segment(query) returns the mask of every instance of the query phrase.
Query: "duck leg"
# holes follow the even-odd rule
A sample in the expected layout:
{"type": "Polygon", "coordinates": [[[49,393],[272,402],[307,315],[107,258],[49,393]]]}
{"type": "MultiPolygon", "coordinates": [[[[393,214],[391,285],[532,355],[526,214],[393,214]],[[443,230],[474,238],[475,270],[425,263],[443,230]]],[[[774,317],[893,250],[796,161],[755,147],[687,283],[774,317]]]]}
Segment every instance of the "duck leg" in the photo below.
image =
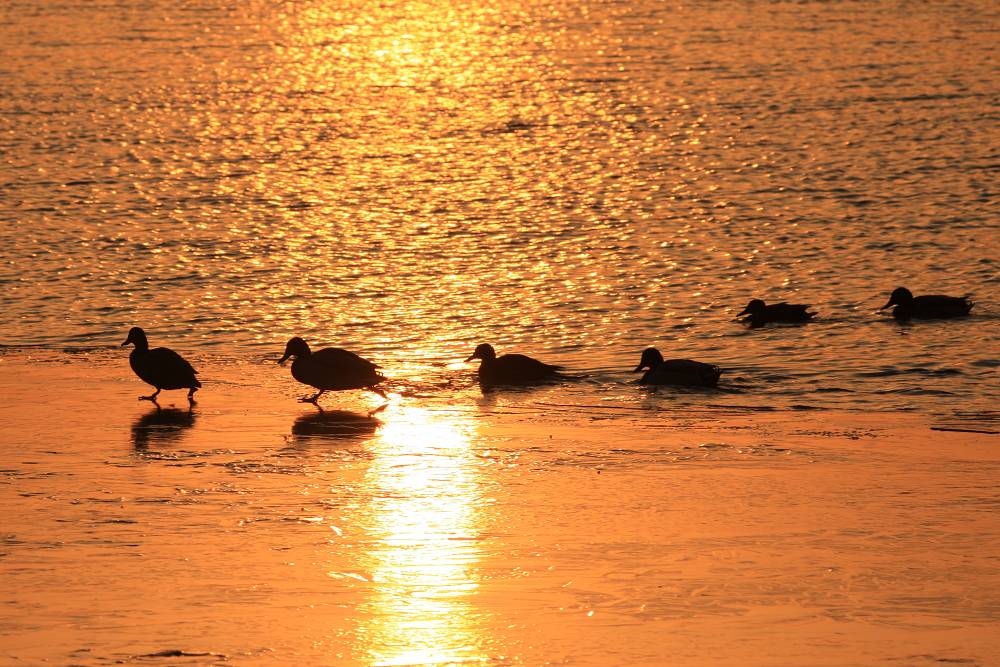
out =
{"type": "Polygon", "coordinates": [[[375,386],[371,386],[366,388],[382,397],[386,401],[382,405],[372,410],[368,413],[368,417],[372,417],[373,415],[378,413],[384,410],[388,407],[390,403],[387,394],[380,388],[375,386]]]}
{"type": "Polygon", "coordinates": [[[299,401],[302,402],[311,403],[315,405],[322,394],[325,393],[325,390],[321,390],[314,395],[310,397],[304,397],[299,401]]]}
{"type": "Polygon", "coordinates": [[[147,400],[157,404],[156,398],[160,392],[162,388],[157,388],[156,392],[149,396],[140,396],[138,400],[147,400]]]}
{"type": "Polygon", "coordinates": [[[197,387],[191,387],[190,389],[187,397],[189,401],[189,404],[192,405],[196,404],[196,402],[194,398],[194,394],[197,390],[197,387]]]}

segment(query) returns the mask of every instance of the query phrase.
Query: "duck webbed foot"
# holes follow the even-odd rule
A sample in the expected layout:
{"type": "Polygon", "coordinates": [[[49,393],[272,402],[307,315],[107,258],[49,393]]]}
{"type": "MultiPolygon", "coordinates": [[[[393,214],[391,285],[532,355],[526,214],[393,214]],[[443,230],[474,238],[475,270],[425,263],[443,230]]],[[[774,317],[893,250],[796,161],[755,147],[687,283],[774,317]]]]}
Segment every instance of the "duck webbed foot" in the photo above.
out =
{"type": "Polygon", "coordinates": [[[317,405],[318,400],[325,391],[320,391],[314,395],[301,398],[299,402],[310,403],[317,405]]]}
{"type": "Polygon", "coordinates": [[[158,405],[157,401],[156,399],[161,390],[157,388],[157,391],[152,394],[148,396],[142,396],[138,397],[138,400],[150,401],[158,405]]]}
{"type": "Polygon", "coordinates": [[[368,417],[371,418],[375,415],[385,410],[389,406],[389,402],[387,402],[382,405],[371,410],[367,414],[368,417]]]}

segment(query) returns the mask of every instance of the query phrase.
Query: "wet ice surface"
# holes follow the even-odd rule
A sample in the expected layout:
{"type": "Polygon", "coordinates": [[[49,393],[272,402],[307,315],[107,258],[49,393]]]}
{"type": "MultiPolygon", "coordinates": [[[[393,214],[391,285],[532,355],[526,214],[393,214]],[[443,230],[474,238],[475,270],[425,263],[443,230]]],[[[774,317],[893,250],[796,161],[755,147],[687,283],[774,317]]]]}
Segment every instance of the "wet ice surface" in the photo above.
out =
{"type": "Polygon", "coordinates": [[[568,407],[565,385],[484,395],[471,385],[446,401],[397,394],[373,419],[365,415],[382,400],[344,393],[327,400],[325,413],[293,401],[298,392],[283,369],[264,367],[217,378],[190,412],[180,392],[169,393],[160,410],[134,398],[146,388],[121,364],[33,363],[6,358],[1,376],[2,507],[0,654],[7,661],[95,664],[162,662],[188,664],[704,664],[706,660],[746,664],[986,664],[1000,647],[994,632],[1000,613],[995,546],[999,537],[996,435],[931,431],[931,420],[882,413],[774,412],[718,408],[678,410],[654,396],[637,405],[568,407]]]}

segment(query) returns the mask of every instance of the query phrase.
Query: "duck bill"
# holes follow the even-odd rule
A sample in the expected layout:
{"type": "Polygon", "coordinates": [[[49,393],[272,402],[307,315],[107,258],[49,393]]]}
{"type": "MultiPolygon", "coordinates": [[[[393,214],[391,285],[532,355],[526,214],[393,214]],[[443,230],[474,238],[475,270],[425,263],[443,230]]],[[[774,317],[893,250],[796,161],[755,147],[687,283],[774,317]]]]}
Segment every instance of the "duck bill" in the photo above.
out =
{"type": "Polygon", "coordinates": [[[750,312],[749,308],[745,308],[742,312],[738,313],[737,318],[741,317],[745,315],[750,314],[750,312]]]}
{"type": "Polygon", "coordinates": [[[890,299],[886,304],[879,309],[880,311],[888,308],[893,305],[893,301],[890,299]]]}
{"type": "Polygon", "coordinates": [[[122,347],[129,345],[132,342],[131,338],[127,339],[119,346],[123,346],[122,347]]]}
{"type": "Polygon", "coordinates": [[[466,363],[473,360],[473,359],[477,358],[475,354],[473,354],[464,360],[464,363],[466,363]]]}
{"type": "Polygon", "coordinates": [[[645,364],[640,364],[632,371],[635,372],[639,372],[645,369],[645,364]]]}
{"type": "Polygon", "coordinates": [[[284,363],[291,355],[290,353],[286,352],[277,362],[279,365],[284,363]]]}

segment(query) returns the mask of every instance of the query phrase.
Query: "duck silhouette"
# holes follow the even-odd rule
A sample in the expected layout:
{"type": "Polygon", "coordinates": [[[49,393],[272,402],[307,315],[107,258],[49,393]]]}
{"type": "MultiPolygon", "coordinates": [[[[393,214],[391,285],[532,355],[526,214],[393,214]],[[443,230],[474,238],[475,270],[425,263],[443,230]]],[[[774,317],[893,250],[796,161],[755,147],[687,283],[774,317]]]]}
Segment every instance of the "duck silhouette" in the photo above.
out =
{"type": "Polygon", "coordinates": [[[294,358],[291,368],[292,375],[296,380],[319,390],[315,395],[304,397],[300,401],[316,404],[321,395],[327,391],[337,391],[359,389],[368,389],[385,398],[385,394],[377,385],[386,379],[376,370],[380,367],[347,350],[336,348],[324,348],[312,353],[306,341],[299,337],[293,337],[287,342],[284,354],[277,363],[282,364],[290,357],[294,358]]]}
{"type": "Polygon", "coordinates": [[[895,304],[892,314],[897,320],[906,321],[914,318],[921,319],[943,319],[963,317],[969,315],[973,304],[968,297],[956,297],[941,295],[926,295],[914,297],[910,290],[904,287],[898,287],[891,293],[889,301],[879,310],[884,310],[895,304]]]}
{"type": "Polygon", "coordinates": [[[193,395],[202,385],[196,377],[197,372],[181,355],[170,349],[163,347],[150,349],[146,334],[140,327],[132,327],[129,332],[128,337],[120,346],[135,345],[129,356],[130,366],[138,377],[155,388],[155,392],[149,396],[140,396],[138,400],[148,400],[155,403],[158,395],[162,390],[189,389],[188,399],[191,404],[195,403],[193,395]]]}
{"type": "Polygon", "coordinates": [[[753,299],[747,305],[737,316],[737,318],[744,317],[743,322],[749,324],[752,329],[770,323],[796,323],[809,322],[816,314],[807,311],[811,306],[803,304],[791,304],[784,302],[767,305],[762,299],[753,299]]]}
{"type": "Polygon", "coordinates": [[[498,357],[493,347],[489,344],[484,343],[478,345],[465,362],[480,358],[481,362],[478,371],[480,382],[485,385],[510,384],[528,384],[558,378],[562,366],[547,364],[522,354],[505,354],[498,357]]]}
{"type": "Polygon", "coordinates": [[[722,371],[718,366],[701,362],[685,359],[676,359],[664,360],[663,356],[656,348],[650,347],[643,351],[639,365],[633,371],[637,372],[648,369],[639,381],[640,384],[653,384],[712,387],[716,386],[722,371]]]}

